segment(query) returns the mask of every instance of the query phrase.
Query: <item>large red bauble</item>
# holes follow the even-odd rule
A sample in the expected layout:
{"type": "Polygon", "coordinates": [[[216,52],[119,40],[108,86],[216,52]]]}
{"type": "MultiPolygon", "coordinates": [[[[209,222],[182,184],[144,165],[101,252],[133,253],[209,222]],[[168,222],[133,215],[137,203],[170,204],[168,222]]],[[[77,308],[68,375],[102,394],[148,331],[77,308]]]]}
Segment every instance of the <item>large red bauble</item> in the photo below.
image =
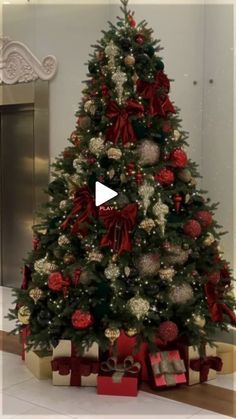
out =
{"type": "Polygon", "coordinates": [[[61,273],[59,272],[54,272],[50,274],[48,278],[48,286],[51,290],[56,291],[61,291],[63,286],[64,280],[64,279],[61,273]]]}
{"type": "Polygon", "coordinates": [[[213,220],[211,213],[205,210],[199,210],[201,211],[197,211],[194,216],[200,223],[202,227],[207,227],[211,225],[213,220]]]}
{"type": "Polygon", "coordinates": [[[196,238],[200,236],[201,234],[201,226],[198,221],[191,219],[184,224],[183,229],[185,234],[193,238],[196,238]]]}
{"type": "Polygon", "coordinates": [[[172,184],[174,181],[174,175],[173,171],[167,168],[162,168],[155,176],[155,181],[156,181],[162,185],[166,185],[165,186],[172,184]]]}
{"type": "Polygon", "coordinates": [[[169,342],[173,341],[177,338],[178,334],[179,331],[177,326],[174,322],[170,321],[163,321],[165,322],[161,323],[158,329],[158,336],[165,342],[169,342]]]}
{"type": "Polygon", "coordinates": [[[215,285],[220,281],[221,276],[219,271],[213,271],[215,272],[210,272],[206,274],[207,278],[208,278],[208,282],[209,282],[215,285]]]}
{"type": "Polygon", "coordinates": [[[187,156],[184,150],[177,148],[178,149],[174,149],[170,154],[170,160],[173,166],[177,168],[182,168],[186,166],[187,162],[187,156]]]}
{"type": "Polygon", "coordinates": [[[83,312],[82,310],[78,309],[73,314],[71,319],[72,321],[72,325],[77,329],[84,329],[90,327],[93,323],[93,316],[88,312],[83,312]]]}

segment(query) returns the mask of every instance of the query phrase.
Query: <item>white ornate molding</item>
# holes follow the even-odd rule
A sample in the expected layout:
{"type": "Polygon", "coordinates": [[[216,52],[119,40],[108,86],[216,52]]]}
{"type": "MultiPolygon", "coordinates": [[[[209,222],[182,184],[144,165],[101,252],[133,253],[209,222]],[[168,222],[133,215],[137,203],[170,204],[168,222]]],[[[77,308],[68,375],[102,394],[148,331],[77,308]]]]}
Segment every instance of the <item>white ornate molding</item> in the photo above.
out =
{"type": "Polygon", "coordinates": [[[22,43],[17,41],[13,41],[8,37],[0,37],[0,84],[13,84],[32,81],[38,79],[45,80],[49,80],[53,78],[57,70],[57,59],[53,55],[49,55],[43,58],[42,63],[37,59],[27,46],[22,43]]]}

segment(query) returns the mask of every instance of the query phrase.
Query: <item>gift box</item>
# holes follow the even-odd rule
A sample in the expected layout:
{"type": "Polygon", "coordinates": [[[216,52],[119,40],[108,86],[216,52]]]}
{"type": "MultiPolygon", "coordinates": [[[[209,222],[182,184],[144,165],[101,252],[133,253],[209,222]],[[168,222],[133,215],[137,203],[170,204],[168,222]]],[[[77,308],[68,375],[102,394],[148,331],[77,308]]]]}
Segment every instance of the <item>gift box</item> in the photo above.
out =
{"type": "Polygon", "coordinates": [[[153,375],[153,383],[155,388],[174,386],[185,383],[187,381],[185,372],[186,370],[184,362],[181,358],[178,350],[172,350],[170,351],[157,352],[154,354],[150,354],[149,357],[150,362],[153,375]]]}
{"type": "Polygon", "coordinates": [[[98,376],[97,385],[97,394],[102,395],[132,396],[137,396],[138,392],[139,377],[139,373],[141,369],[141,364],[134,361],[133,357],[129,356],[124,359],[123,363],[118,363],[117,358],[111,357],[106,361],[101,363],[100,371],[98,376]]]}
{"type": "Polygon", "coordinates": [[[216,350],[217,356],[220,357],[223,363],[222,370],[218,372],[220,373],[218,374],[225,374],[234,373],[236,370],[236,346],[232,344],[221,342],[215,342],[216,346],[217,344],[216,350]]]}
{"type": "Polygon", "coordinates": [[[53,359],[51,363],[52,369],[53,385],[74,386],[97,386],[97,377],[99,369],[99,361],[98,363],[99,350],[98,346],[95,342],[84,354],[83,357],[77,355],[75,347],[72,344],[70,340],[60,340],[60,341],[57,347],[53,349],[53,359]]]}
{"type": "Polygon", "coordinates": [[[211,380],[216,378],[216,372],[222,368],[222,362],[220,358],[216,356],[216,348],[206,344],[205,349],[205,356],[201,358],[200,354],[199,349],[192,346],[182,345],[179,348],[181,356],[184,360],[186,369],[187,379],[187,384],[192,385],[203,382],[211,380]]]}
{"type": "Polygon", "coordinates": [[[38,350],[32,350],[28,351],[25,351],[25,363],[28,369],[32,372],[35,377],[41,380],[51,378],[52,374],[51,365],[52,356],[52,352],[48,351],[38,350]]]}

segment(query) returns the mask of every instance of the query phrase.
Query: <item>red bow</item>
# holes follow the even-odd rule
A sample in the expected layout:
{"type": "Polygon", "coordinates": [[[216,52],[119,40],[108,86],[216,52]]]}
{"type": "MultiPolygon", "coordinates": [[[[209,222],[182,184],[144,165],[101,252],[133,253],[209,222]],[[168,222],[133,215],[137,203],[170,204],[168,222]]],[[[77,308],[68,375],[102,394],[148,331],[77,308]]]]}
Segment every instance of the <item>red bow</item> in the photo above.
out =
{"type": "Polygon", "coordinates": [[[21,285],[21,289],[23,290],[27,290],[28,288],[29,283],[31,280],[31,269],[26,265],[25,264],[22,270],[23,276],[21,285]]]}
{"type": "Polygon", "coordinates": [[[107,107],[106,112],[107,117],[113,120],[113,125],[107,130],[106,135],[106,139],[111,141],[116,144],[120,136],[122,139],[122,143],[125,144],[136,140],[136,136],[131,121],[130,123],[129,117],[133,115],[140,117],[143,116],[144,109],[142,104],[139,103],[133,99],[129,99],[124,107],[119,107],[115,101],[110,101],[107,107]]]}
{"type": "Polygon", "coordinates": [[[222,322],[223,320],[223,315],[226,314],[230,317],[232,323],[236,325],[236,316],[230,308],[225,304],[220,302],[220,297],[217,289],[215,285],[209,282],[204,285],[204,286],[208,304],[211,316],[212,321],[217,322],[222,322]]]}
{"type": "Polygon", "coordinates": [[[63,376],[67,375],[71,373],[70,385],[74,386],[81,386],[81,376],[89,376],[90,374],[94,374],[98,373],[99,369],[99,361],[94,361],[90,359],[72,356],[73,357],[64,357],[56,358],[51,361],[52,371],[58,371],[59,375],[63,375],[63,376]]]}
{"type": "Polygon", "coordinates": [[[130,236],[130,233],[134,226],[136,221],[137,209],[137,204],[129,204],[121,210],[109,209],[104,209],[100,215],[104,224],[108,231],[103,237],[100,243],[102,247],[111,246],[115,252],[119,255],[124,251],[131,251],[132,248],[130,236]]]}
{"type": "Polygon", "coordinates": [[[169,80],[165,74],[161,71],[156,73],[154,82],[150,83],[139,79],[137,82],[137,93],[145,99],[149,100],[149,112],[152,117],[158,115],[164,117],[166,116],[166,113],[170,112],[175,113],[174,107],[169,99],[168,94],[170,85],[169,80]],[[159,93],[159,95],[156,94],[159,93]]]}
{"type": "Polygon", "coordinates": [[[217,371],[221,371],[223,364],[221,358],[215,356],[208,356],[210,357],[196,359],[190,360],[190,368],[195,371],[199,371],[200,373],[200,382],[202,382],[207,381],[209,370],[212,369],[217,371]]]}
{"type": "Polygon", "coordinates": [[[74,199],[74,203],[73,208],[71,212],[64,222],[62,223],[61,228],[66,229],[71,219],[74,215],[80,214],[76,220],[71,231],[73,235],[79,233],[84,237],[87,233],[87,228],[82,225],[89,222],[91,215],[92,217],[96,216],[96,209],[93,196],[92,197],[91,193],[89,189],[86,185],[85,187],[79,189],[76,193],[74,199]]]}

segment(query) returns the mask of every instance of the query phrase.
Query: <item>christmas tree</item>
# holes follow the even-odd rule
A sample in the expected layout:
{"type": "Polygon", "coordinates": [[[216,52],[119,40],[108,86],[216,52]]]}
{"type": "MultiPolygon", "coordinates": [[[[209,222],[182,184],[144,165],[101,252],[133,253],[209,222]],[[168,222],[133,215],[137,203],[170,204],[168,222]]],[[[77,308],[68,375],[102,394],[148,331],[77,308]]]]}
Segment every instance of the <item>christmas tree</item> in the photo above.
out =
{"type": "Polygon", "coordinates": [[[77,126],[69,139],[70,143],[52,166],[53,179],[48,187],[49,201],[42,212],[40,224],[34,226],[33,249],[26,261],[21,289],[16,291],[16,307],[10,311],[9,317],[17,320],[17,330],[29,325],[28,347],[34,345],[48,348],[56,346],[60,339],[69,339],[81,352],[95,341],[104,351],[117,340],[122,329],[128,336],[136,336],[137,343],[147,342],[151,348],[167,344],[185,336],[190,344],[201,346],[212,340],[217,329],[228,330],[229,324],[235,324],[234,302],[230,269],[219,250],[218,242],[222,233],[213,216],[216,207],[197,186],[197,165],[188,158],[185,151],[187,134],[181,127],[179,111],[169,98],[170,81],[164,71],[164,64],[160,55],[161,47],[144,20],[137,25],[126,1],[121,0],[123,18],[118,18],[116,25],[109,23],[109,28],[95,46],[87,67],[89,72],[77,114],[77,126]],[[105,205],[95,206],[95,186],[96,180],[118,192],[118,196],[105,205]]]}

